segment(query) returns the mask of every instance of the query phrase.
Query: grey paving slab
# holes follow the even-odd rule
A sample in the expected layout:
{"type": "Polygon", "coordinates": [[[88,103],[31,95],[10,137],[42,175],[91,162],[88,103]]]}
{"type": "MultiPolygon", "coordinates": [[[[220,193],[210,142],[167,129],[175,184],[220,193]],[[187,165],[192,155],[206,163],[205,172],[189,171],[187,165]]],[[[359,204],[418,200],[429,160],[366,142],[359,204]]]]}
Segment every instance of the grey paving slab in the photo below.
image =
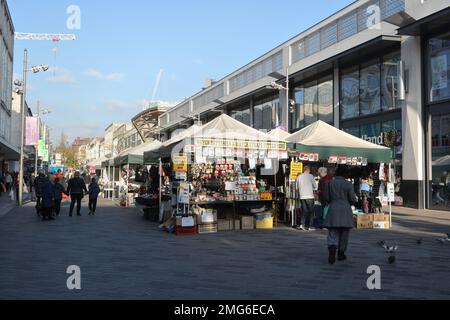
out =
{"type": "Polygon", "coordinates": [[[441,245],[434,240],[450,229],[450,213],[430,216],[403,211],[394,217],[394,228],[388,231],[372,230],[356,230],[352,232],[347,261],[331,266],[327,264],[326,231],[301,232],[286,228],[269,231],[238,231],[188,237],[178,237],[159,231],[156,224],[144,220],[138,210],[117,207],[112,202],[100,201],[97,217],[89,217],[85,208],[82,217],[69,218],[66,205],[58,221],[43,223],[37,219],[31,204],[24,208],[16,208],[0,218],[0,299],[263,299],[450,299],[450,273],[448,269],[450,258],[450,245],[441,245]],[[371,265],[379,265],[382,271],[382,291],[367,290],[367,268],[371,265]],[[69,291],[66,286],[68,265],[78,265],[81,269],[82,291],[69,291]],[[376,244],[382,240],[399,245],[396,265],[388,265],[388,255],[376,244]],[[420,247],[415,241],[420,237],[425,240],[420,247]]]}

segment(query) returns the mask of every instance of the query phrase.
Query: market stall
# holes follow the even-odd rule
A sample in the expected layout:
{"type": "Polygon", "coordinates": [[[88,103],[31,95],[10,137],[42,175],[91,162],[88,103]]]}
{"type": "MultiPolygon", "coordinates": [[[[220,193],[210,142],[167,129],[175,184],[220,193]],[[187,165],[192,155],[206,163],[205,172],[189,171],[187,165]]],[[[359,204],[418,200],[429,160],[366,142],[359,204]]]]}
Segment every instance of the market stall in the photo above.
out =
{"type": "MultiPolygon", "coordinates": [[[[277,220],[272,211],[274,199],[273,195],[274,187],[270,185],[263,179],[264,171],[269,171],[278,164],[279,158],[287,158],[286,142],[275,139],[269,135],[247,126],[226,115],[222,115],[201,128],[195,127],[190,128],[176,136],[164,144],[160,150],[162,174],[163,181],[161,190],[166,194],[172,194],[172,204],[175,208],[174,217],[175,229],[179,231],[184,227],[182,218],[189,218],[190,232],[208,233],[220,230],[243,229],[266,228],[273,226],[273,221],[277,220]]],[[[152,154],[146,152],[144,159],[151,159],[152,154]]]]}
{"type": "Polygon", "coordinates": [[[303,165],[307,165],[315,169],[326,167],[333,171],[336,165],[345,165],[349,167],[352,173],[350,177],[355,186],[355,191],[359,197],[359,201],[354,211],[356,226],[371,228],[371,227],[386,228],[392,226],[391,205],[395,197],[393,183],[395,179],[393,174],[392,161],[392,150],[388,148],[371,143],[346,133],[322,121],[318,121],[288,137],[287,141],[294,144],[286,186],[289,202],[287,206],[292,214],[292,221],[294,225],[297,195],[296,177],[301,174],[303,165]],[[389,216],[383,215],[381,209],[382,205],[389,205],[389,216]],[[373,210],[369,209],[368,203],[373,204],[373,210]],[[367,223],[358,225],[358,221],[366,221],[367,223]]]}
{"type": "Polygon", "coordinates": [[[120,153],[114,160],[114,166],[120,170],[119,181],[119,194],[120,204],[124,206],[132,206],[135,202],[135,198],[144,193],[145,193],[146,184],[148,179],[149,166],[144,164],[144,158],[143,154],[148,151],[157,150],[161,147],[162,143],[157,140],[144,144],[138,146],[120,153]]]}

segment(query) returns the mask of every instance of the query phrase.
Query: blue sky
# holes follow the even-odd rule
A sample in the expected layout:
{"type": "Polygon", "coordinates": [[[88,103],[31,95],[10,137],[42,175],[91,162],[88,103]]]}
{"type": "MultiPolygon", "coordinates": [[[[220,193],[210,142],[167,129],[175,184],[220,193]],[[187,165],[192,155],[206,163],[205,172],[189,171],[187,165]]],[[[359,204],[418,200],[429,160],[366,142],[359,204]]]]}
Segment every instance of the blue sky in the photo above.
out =
{"type": "Polygon", "coordinates": [[[263,0],[174,0],[158,1],[130,0],[126,1],[86,0],[42,0],[38,1],[22,0],[9,0],[8,3],[17,32],[76,33],[77,41],[58,43],[59,53],[55,56],[52,50],[56,45],[51,42],[27,41],[15,41],[15,78],[21,78],[23,48],[29,49],[29,64],[48,64],[54,69],[44,74],[29,74],[28,102],[34,111],[37,101],[54,112],[44,119],[52,129],[52,138],[57,143],[62,129],[71,139],[77,136],[85,137],[102,136],[106,127],[112,122],[126,122],[139,112],[151,97],[156,77],[161,68],[164,72],[156,99],[167,101],[179,101],[199,91],[206,78],[220,79],[347,5],[354,0],[286,0],[282,2],[263,0]],[[81,30],[67,30],[66,23],[69,16],[65,10],[72,4],[81,8],[81,30]]]}

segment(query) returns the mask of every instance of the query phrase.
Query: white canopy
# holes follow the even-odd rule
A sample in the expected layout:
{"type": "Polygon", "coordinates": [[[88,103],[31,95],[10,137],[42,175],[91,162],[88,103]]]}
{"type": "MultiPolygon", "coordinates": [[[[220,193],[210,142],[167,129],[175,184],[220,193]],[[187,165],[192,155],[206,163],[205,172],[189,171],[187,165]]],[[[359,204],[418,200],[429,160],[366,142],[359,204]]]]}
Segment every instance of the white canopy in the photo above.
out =
{"type": "Polygon", "coordinates": [[[443,157],[442,157],[432,162],[433,166],[450,166],[450,155],[448,155],[443,157]]]}
{"type": "Polygon", "coordinates": [[[271,136],[276,139],[281,140],[287,140],[291,135],[286,131],[280,128],[277,128],[267,133],[271,136]]]}
{"type": "Polygon", "coordinates": [[[179,142],[192,135],[201,128],[201,127],[197,125],[194,125],[190,127],[177,133],[171,137],[172,138],[168,140],[163,143],[162,144],[163,147],[166,147],[179,142]]]}
{"type": "Polygon", "coordinates": [[[119,157],[130,155],[143,155],[145,152],[155,150],[161,147],[162,143],[158,140],[153,141],[142,144],[130,149],[128,149],[124,151],[119,154],[119,157]]]}
{"type": "Polygon", "coordinates": [[[265,133],[253,128],[246,125],[225,114],[223,114],[200,128],[194,132],[194,138],[200,138],[202,137],[206,138],[221,139],[238,140],[259,141],[283,141],[283,140],[265,133]]]}
{"type": "Polygon", "coordinates": [[[388,148],[374,144],[354,136],[338,129],[322,121],[317,121],[287,138],[288,142],[296,143],[307,146],[334,147],[353,148],[357,148],[385,150],[389,150],[388,148]]]}

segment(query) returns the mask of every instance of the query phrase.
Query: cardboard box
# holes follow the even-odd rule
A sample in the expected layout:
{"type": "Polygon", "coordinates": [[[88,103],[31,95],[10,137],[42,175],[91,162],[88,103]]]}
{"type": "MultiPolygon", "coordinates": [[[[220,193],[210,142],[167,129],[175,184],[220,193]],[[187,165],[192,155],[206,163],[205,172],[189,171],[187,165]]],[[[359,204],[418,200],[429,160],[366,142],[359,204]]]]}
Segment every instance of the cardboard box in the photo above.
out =
{"type": "Polygon", "coordinates": [[[374,214],[373,217],[373,221],[384,222],[390,222],[390,216],[387,214],[374,214]]]}
{"type": "Polygon", "coordinates": [[[355,222],[355,227],[358,229],[373,229],[373,221],[365,221],[361,222],[355,222]]]}
{"type": "Polygon", "coordinates": [[[232,230],[232,220],[229,220],[222,219],[218,220],[218,230],[221,231],[228,231],[232,230]]]}
{"type": "Polygon", "coordinates": [[[197,215],[197,223],[200,224],[204,224],[217,223],[218,217],[217,218],[217,213],[216,211],[213,213],[206,213],[202,215],[197,215]]]}
{"type": "Polygon", "coordinates": [[[369,222],[373,222],[374,220],[374,215],[372,214],[362,214],[358,215],[354,215],[354,220],[355,218],[356,223],[369,222]]]}
{"type": "Polygon", "coordinates": [[[241,218],[241,229],[244,230],[251,230],[255,229],[255,225],[254,218],[253,216],[244,216],[242,217],[241,218]]]}
{"type": "Polygon", "coordinates": [[[390,229],[390,222],[388,221],[374,221],[373,224],[373,228],[376,229],[390,229]]]}
{"type": "Polygon", "coordinates": [[[218,224],[203,224],[198,226],[198,233],[200,234],[217,233],[218,231],[218,224]]]}
{"type": "Polygon", "coordinates": [[[183,227],[193,227],[197,225],[197,223],[195,217],[176,217],[176,226],[183,227]]]}

